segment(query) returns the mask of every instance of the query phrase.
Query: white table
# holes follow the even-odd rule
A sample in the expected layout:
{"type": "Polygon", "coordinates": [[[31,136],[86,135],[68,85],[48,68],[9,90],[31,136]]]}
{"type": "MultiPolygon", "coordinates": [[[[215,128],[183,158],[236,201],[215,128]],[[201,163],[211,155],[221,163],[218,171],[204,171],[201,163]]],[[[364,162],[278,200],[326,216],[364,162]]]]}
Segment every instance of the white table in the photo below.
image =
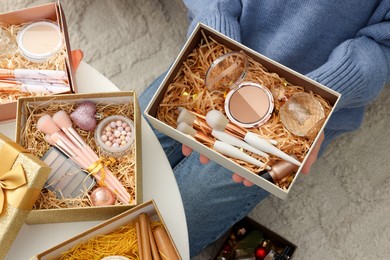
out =
{"type": "MultiPolygon", "coordinates": [[[[183,205],[176,181],[168,161],[156,137],[146,121],[142,117],[142,138],[143,182],[143,197],[144,201],[154,199],[181,255],[183,259],[189,259],[189,248],[187,227],[183,205]]],[[[28,259],[37,253],[41,252],[102,222],[103,221],[88,221],[85,222],[55,223],[51,224],[23,225],[9,252],[6,259],[13,260],[21,260],[28,259]]],[[[92,92],[98,92],[119,91],[115,85],[85,62],[81,62],[76,74],[76,79],[79,93],[92,92]]],[[[0,124],[0,131],[14,140],[15,121],[10,123],[0,124]]]]}

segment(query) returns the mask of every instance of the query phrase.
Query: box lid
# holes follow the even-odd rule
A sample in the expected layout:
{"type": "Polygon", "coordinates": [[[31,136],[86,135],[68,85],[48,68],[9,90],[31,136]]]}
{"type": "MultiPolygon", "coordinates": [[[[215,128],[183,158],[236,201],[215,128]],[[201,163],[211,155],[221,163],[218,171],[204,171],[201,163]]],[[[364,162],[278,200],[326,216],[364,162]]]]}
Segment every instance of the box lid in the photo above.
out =
{"type": "Polygon", "coordinates": [[[1,160],[0,169],[0,245],[0,259],[3,259],[13,242],[26,219],[29,212],[32,208],[45,182],[51,169],[43,163],[39,158],[29,153],[22,147],[4,135],[0,133],[0,156],[1,160]]]}

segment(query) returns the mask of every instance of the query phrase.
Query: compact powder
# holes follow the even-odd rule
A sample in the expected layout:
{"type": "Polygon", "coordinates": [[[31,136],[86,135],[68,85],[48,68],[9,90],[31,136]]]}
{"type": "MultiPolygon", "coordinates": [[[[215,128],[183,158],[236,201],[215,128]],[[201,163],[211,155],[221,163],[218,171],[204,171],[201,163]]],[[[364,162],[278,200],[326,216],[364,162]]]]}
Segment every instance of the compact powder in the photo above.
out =
{"type": "Polygon", "coordinates": [[[261,125],[265,123],[270,117],[274,107],[272,94],[268,89],[258,84],[250,82],[243,82],[234,90],[230,91],[226,98],[225,103],[225,111],[230,120],[239,125],[243,127],[253,127],[261,125]]]}
{"type": "Polygon", "coordinates": [[[55,54],[61,49],[62,45],[62,38],[60,30],[57,24],[52,22],[44,21],[35,22],[28,25],[21,29],[21,30],[18,34],[18,46],[23,55],[30,60],[37,62],[43,61],[55,54]]]}

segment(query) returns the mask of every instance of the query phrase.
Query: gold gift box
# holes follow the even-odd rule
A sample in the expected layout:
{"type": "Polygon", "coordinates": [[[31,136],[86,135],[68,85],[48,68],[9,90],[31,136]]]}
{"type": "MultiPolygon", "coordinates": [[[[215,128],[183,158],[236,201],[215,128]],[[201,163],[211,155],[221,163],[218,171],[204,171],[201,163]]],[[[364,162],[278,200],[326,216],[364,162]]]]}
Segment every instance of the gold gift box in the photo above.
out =
{"type": "MultiPolygon", "coordinates": [[[[74,72],[71,65],[72,61],[70,44],[67,26],[65,17],[63,9],[59,1],[51,3],[22,9],[10,12],[0,14],[0,23],[7,24],[21,24],[39,20],[49,20],[54,22],[58,24],[61,29],[62,34],[64,38],[64,43],[65,49],[67,54],[65,58],[65,66],[68,77],[69,87],[69,93],[77,92],[74,72]]],[[[14,120],[16,116],[17,106],[17,101],[11,101],[0,104],[0,122],[4,122],[14,120]]]]}
{"type": "Polygon", "coordinates": [[[135,138],[134,144],[135,154],[135,163],[134,167],[135,183],[135,203],[127,205],[97,206],[93,206],[73,208],[45,209],[33,209],[28,216],[26,223],[31,224],[84,221],[99,220],[106,219],[123,212],[135,206],[139,205],[142,201],[142,194],[141,135],[141,114],[136,95],[133,91],[127,92],[113,92],[82,94],[68,94],[62,95],[22,98],[18,99],[18,105],[16,127],[16,142],[23,146],[22,137],[26,127],[26,121],[30,115],[29,108],[36,106],[45,106],[49,103],[52,104],[76,104],[86,100],[101,104],[133,104],[134,108],[134,115],[131,116],[134,118],[135,138]]]}
{"type": "Polygon", "coordinates": [[[276,73],[282,78],[296,86],[302,86],[306,92],[311,92],[320,96],[327,100],[332,107],[330,112],[325,119],[313,143],[317,141],[319,134],[324,128],[340,98],[341,94],[291,69],[265,56],[258,53],[251,49],[204,24],[199,23],[183,47],[149,104],[144,113],[146,117],[157,130],[186,145],[224,167],[239,175],[276,196],[282,199],[286,198],[296,180],[314,145],[310,145],[301,165],[287,189],[283,189],[259,176],[219,153],[202,144],[193,138],[191,138],[164,122],[158,119],[157,111],[169,86],[179,74],[183,63],[199,45],[205,37],[210,38],[223,45],[232,51],[243,52],[255,61],[263,65],[269,72],[276,73]]]}
{"type": "Polygon", "coordinates": [[[145,213],[149,216],[150,220],[161,222],[166,230],[176,252],[178,259],[182,259],[162,217],[155,202],[151,200],[125,212],[105,221],[102,223],[80,234],[38,254],[31,259],[37,259],[42,260],[49,259],[53,260],[56,259],[60,259],[61,254],[71,249],[78,244],[94,237],[104,235],[110,233],[114,231],[120,227],[135,221],[141,213],[145,213]]]}
{"type": "Polygon", "coordinates": [[[0,214],[0,259],[3,259],[11,246],[21,227],[25,221],[39,194],[46,180],[50,170],[38,157],[26,152],[24,148],[17,144],[7,137],[0,133],[0,154],[1,158],[0,173],[0,191],[4,200],[0,200],[2,210],[0,214]]]}

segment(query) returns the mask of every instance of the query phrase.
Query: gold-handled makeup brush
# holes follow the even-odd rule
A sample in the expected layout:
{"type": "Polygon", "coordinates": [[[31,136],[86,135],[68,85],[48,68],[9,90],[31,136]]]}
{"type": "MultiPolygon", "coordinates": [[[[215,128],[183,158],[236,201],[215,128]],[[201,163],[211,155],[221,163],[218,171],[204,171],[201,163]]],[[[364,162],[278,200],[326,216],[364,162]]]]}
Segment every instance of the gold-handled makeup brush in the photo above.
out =
{"type": "Polygon", "coordinates": [[[43,70],[21,69],[8,69],[0,68],[0,79],[9,79],[13,78],[18,79],[52,79],[63,80],[67,80],[67,75],[65,71],[55,70],[43,70]]]}
{"type": "Polygon", "coordinates": [[[70,91],[70,87],[69,86],[65,84],[51,83],[43,83],[28,82],[30,83],[20,81],[2,80],[0,80],[0,90],[17,90],[21,92],[30,93],[52,94],[55,94],[62,93],[70,91]]]}
{"type": "Polygon", "coordinates": [[[200,141],[206,142],[211,145],[214,150],[222,154],[250,163],[256,166],[270,170],[271,168],[262,162],[247,154],[239,149],[228,143],[218,140],[214,140],[200,132],[198,132],[188,124],[183,122],[178,125],[176,129],[181,132],[189,135],[200,141]]]}
{"type": "Polygon", "coordinates": [[[242,140],[241,136],[233,134],[229,132],[223,130],[225,128],[226,124],[225,122],[220,123],[221,120],[214,120],[212,125],[217,127],[213,129],[203,119],[199,119],[193,114],[186,109],[182,109],[179,114],[177,119],[177,123],[185,122],[189,125],[196,125],[202,132],[206,132],[210,134],[219,140],[229,144],[246,150],[256,154],[260,156],[268,158],[269,155],[262,151],[250,145],[242,140]],[[218,129],[223,129],[219,131],[218,129]]]}
{"type": "MultiPolygon", "coordinates": [[[[215,110],[210,110],[205,116],[185,109],[180,107],[180,112],[177,120],[182,120],[186,122],[193,122],[199,124],[199,121],[204,120],[207,122],[208,127],[210,127],[211,131],[216,130],[215,132],[218,136],[227,138],[223,132],[227,132],[233,136],[238,137],[254,148],[265,153],[272,154],[284,160],[299,166],[302,164],[295,158],[287,154],[274,146],[277,142],[273,140],[267,140],[252,132],[235,125],[229,122],[229,121],[221,111],[215,110]],[[193,116],[190,115],[192,112],[193,116]]],[[[236,140],[235,139],[235,143],[238,144],[236,140]]],[[[202,127],[205,128],[204,124],[202,127]]],[[[246,149],[245,147],[242,148],[246,149]]]]}

